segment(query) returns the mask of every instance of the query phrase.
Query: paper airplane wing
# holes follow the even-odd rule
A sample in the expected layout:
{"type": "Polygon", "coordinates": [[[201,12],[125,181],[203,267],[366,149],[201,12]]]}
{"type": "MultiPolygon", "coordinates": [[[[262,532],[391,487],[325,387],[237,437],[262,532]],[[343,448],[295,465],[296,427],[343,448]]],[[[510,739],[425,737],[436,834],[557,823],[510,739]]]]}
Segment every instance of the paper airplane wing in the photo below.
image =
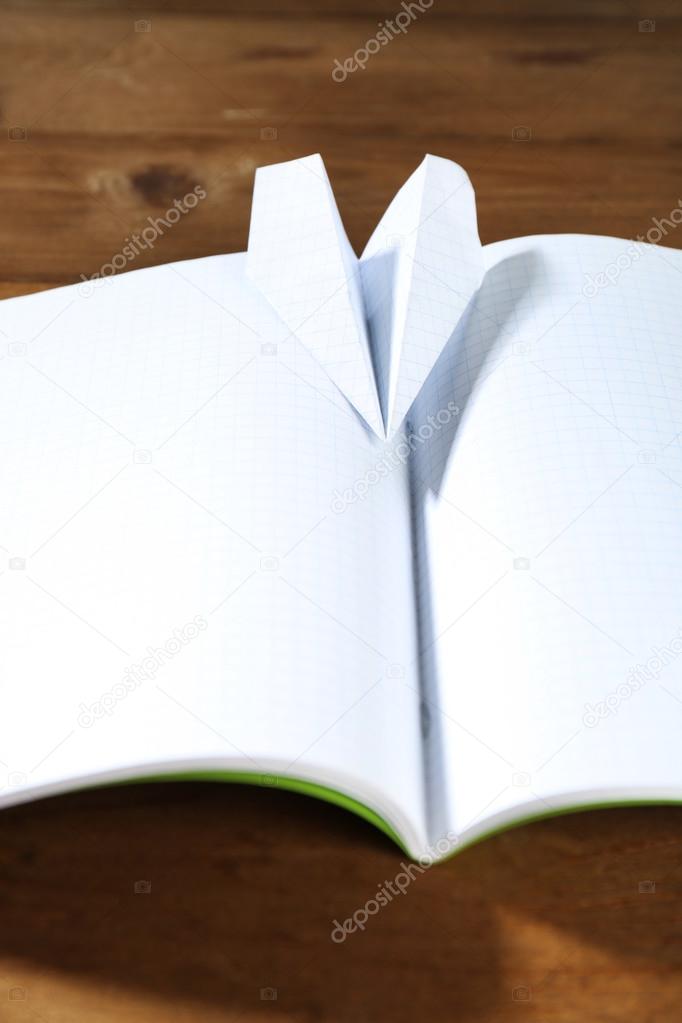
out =
{"type": "Polygon", "coordinates": [[[385,436],[364,313],[358,261],[346,236],[322,159],[316,155],[301,159],[260,168],[256,172],[247,256],[247,274],[271,304],[289,329],[313,355],[372,430],[381,437],[385,436]]]}
{"type": "Polygon", "coordinates": [[[367,320],[379,370],[379,390],[388,437],[398,429],[425,380],[482,280],[484,269],[476,217],[475,195],[466,172],[454,162],[428,155],[391,202],[360,258],[367,320]]]}

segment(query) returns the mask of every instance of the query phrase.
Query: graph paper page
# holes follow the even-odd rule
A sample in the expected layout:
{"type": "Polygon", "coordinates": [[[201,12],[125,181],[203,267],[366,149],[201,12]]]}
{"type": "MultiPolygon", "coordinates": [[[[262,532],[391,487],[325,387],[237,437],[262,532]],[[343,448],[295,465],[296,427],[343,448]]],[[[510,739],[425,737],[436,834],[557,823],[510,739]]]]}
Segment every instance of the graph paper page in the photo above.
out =
{"type": "Polygon", "coordinates": [[[4,442],[0,468],[5,496],[0,513],[0,645],[4,660],[0,698],[1,799],[7,802],[78,779],[198,767],[288,774],[345,789],[381,811],[392,806],[414,845],[422,841],[423,811],[408,497],[405,467],[398,465],[378,487],[366,482],[383,449],[326,374],[244,278],[244,257],[230,255],[147,270],[0,304],[0,418],[4,442]]]}
{"type": "Polygon", "coordinates": [[[415,451],[425,584],[431,587],[432,616],[422,640],[436,678],[431,707],[432,728],[446,753],[439,781],[456,831],[471,835],[531,809],[546,812],[572,803],[681,796],[682,780],[679,740],[682,718],[682,255],[674,250],[604,238],[547,235],[487,246],[488,271],[468,320],[449,342],[412,417],[414,430],[454,399],[460,410],[415,451]]]}

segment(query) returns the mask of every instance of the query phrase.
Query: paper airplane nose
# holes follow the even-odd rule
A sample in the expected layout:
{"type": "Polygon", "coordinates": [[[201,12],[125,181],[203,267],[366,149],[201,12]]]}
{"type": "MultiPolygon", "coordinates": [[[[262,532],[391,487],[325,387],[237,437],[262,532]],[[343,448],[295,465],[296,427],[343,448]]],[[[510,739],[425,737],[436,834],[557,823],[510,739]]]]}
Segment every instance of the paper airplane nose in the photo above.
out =
{"type": "Polygon", "coordinates": [[[452,161],[428,155],[391,202],[361,256],[367,320],[377,363],[380,368],[380,389],[388,437],[398,430],[426,379],[481,282],[484,271],[482,249],[478,234],[474,191],[465,170],[452,161]]]}
{"type": "Polygon", "coordinates": [[[379,438],[390,437],[399,427],[483,278],[484,267],[476,220],[475,196],[469,178],[457,163],[428,155],[391,202],[358,261],[347,239],[322,159],[317,155],[258,169],[256,173],[247,258],[247,273],[290,330],[322,365],[335,384],[379,438]]]}

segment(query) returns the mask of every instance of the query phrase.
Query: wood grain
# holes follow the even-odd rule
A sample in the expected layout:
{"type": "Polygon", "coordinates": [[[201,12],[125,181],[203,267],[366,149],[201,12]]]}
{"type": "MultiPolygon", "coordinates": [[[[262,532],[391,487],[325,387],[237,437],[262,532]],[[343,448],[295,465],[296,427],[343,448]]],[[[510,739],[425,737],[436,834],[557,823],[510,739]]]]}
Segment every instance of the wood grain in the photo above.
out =
{"type": "MultiPolygon", "coordinates": [[[[0,68],[0,296],[24,293],[91,275],[120,250],[126,238],[199,183],[209,196],[134,263],[139,266],[245,248],[254,167],[320,150],[325,158],[351,240],[360,248],[394,191],[427,151],[453,158],[469,169],[476,188],[483,241],[549,230],[635,236],[678,204],[682,179],[682,4],[605,1],[565,3],[437,0],[408,30],[342,83],[331,80],[332,62],[350,57],[400,5],[381,0],[261,0],[253,4],[207,0],[193,4],[154,2],[0,4],[4,56],[0,68]],[[641,19],[656,19],[655,32],[638,31],[641,19]],[[519,126],[531,130],[527,142],[514,139],[519,126]]],[[[87,792],[3,812],[0,821],[0,1021],[126,1021],[345,1020],[588,1021],[676,1019],[682,994],[681,889],[682,811],[669,808],[593,812],[530,825],[485,842],[420,877],[360,933],[338,946],[329,939],[333,919],[348,917],[401,869],[401,855],[378,833],[345,813],[301,797],[234,786],[160,784],[87,792]]]]}

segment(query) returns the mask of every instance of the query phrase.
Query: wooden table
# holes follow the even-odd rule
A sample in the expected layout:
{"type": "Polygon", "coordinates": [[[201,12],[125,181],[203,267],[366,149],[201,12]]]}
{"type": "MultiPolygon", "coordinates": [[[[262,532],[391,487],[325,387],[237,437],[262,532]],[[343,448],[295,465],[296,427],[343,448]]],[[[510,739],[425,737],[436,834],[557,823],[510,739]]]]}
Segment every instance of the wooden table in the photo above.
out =
{"type": "MultiPolygon", "coordinates": [[[[427,151],[456,159],[468,169],[476,187],[483,241],[539,232],[590,232],[634,237],[677,206],[682,186],[682,4],[576,0],[568,3],[436,0],[399,36],[341,83],[331,79],[333,63],[353,55],[401,5],[383,0],[311,0],[127,4],[2,5],[0,295],[12,295],[75,280],[98,270],[133,232],[200,183],[209,197],[134,262],[136,266],[245,248],[254,167],[320,150],[326,161],[351,240],[360,247],[395,190],[427,151]]],[[[339,810],[285,793],[216,785],[164,784],[86,792],[0,814],[0,1021],[74,1021],[386,1020],[666,1021],[678,1018],[682,989],[682,810],[658,808],[587,813],[527,826],[487,841],[417,879],[406,893],[342,946],[330,941],[331,920],[348,916],[400,869],[400,855],[378,832],[339,810]]]]}

